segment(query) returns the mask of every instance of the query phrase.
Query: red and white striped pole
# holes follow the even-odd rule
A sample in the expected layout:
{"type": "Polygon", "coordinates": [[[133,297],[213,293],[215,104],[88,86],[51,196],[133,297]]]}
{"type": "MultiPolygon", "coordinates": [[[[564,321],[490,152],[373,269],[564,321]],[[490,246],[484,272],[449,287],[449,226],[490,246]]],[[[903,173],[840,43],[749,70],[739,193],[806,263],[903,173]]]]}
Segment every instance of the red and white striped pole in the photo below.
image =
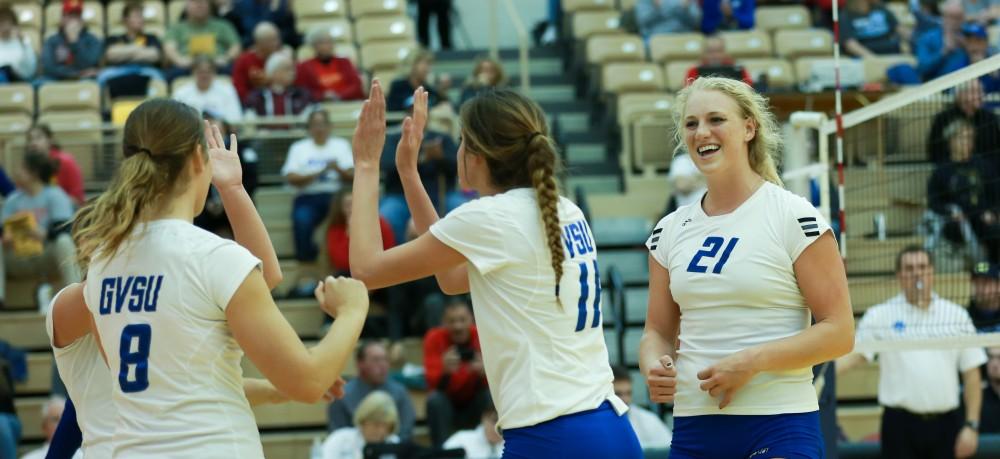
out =
{"type": "Polygon", "coordinates": [[[844,135],[842,101],[840,44],[839,0],[832,0],[833,42],[835,77],[835,112],[836,134],[836,149],[838,180],[838,214],[841,235],[840,248],[842,257],[846,259],[847,253],[846,249],[847,231],[845,212],[845,183],[843,141],[844,135]]]}

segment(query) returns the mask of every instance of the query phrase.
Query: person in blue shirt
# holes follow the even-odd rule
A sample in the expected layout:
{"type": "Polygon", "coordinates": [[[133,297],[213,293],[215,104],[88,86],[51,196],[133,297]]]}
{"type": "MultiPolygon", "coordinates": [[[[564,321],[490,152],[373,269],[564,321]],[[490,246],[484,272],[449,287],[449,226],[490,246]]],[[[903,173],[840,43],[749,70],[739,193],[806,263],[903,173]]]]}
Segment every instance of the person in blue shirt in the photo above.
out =
{"type": "MultiPolygon", "coordinates": [[[[988,33],[982,25],[971,23],[961,24],[964,13],[961,4],[954,0],[942,6],[942,26],[924,33],[917,41],[916,53],[918,62],[917,71],[925,82],[960,69],[989,57],[996,52],[988,44],[988,33]]],[[[995,75],[986,75],[981,78],[986,93],[1000,89],[1000,79],[995,75]]]]}

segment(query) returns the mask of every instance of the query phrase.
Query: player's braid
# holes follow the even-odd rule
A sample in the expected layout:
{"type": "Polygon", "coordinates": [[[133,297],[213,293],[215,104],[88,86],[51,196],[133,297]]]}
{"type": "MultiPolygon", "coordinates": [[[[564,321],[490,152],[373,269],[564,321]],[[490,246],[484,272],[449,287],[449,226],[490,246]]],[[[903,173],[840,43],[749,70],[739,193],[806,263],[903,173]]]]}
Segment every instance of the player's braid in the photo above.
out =
{"type": "MultiPolygon", "coordinates": [[[[526,151],[528,167],[531,172],[532,185],[535,190],[547,243],[550,251],[552,266],[555,273],[555,280],[558,287],[562,274],[562,264],[565,258],[561,238],[558,211],[559,196],[555,176],[555,151],[547,137],[539,134],[532,134],[526,151]]],[[[555,295],[559,296],[557,287],[555,295]]]]}

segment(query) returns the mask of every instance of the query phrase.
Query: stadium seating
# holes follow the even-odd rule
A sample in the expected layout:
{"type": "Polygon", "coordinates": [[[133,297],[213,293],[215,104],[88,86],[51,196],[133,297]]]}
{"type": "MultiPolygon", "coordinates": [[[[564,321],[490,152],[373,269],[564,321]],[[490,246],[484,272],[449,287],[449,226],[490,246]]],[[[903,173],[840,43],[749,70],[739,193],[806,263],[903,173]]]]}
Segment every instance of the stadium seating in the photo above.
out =
{"type": "Polygon", "coordinates": [[[572,26],[573,37],[579,41],[585,41],[592,36],[604,34],[613,35],[625,33],[620,28],[620,23],[619,14],[614,11],[585,11],[573,15],[572,26]]]}
{"type": "Polygon", "coordinates": [[[34,91],[30,84],[23,83],[21,84],[14,84],[0,85],[0,114],[17,114],[32,115],[34,112],[34,91]]]}
{"type": "Polygon", "coordinates": [[[73,82],[53,82],[45,84],[38,94],[38,111],[42,113],[71,110],[98,110],[100,106],[100,91],[98,85],[92,79],[73,82]]]}
{"type": "Polygon", "coordinates": [[[602,88],[603,92],[615,94],[630,92],[654,92],[663,90],[663,77],[661,68],[651,63],[614,63],[602,67],[602,88]]]}
{"type": "Polygon", "coordinates": [[[351,16],[356,20],[368,16],[397,16],[406,14],[406,0],[351,0],[350,5],[351,16]]]}
{"type": "Polygon", "coordinates": [[[680,60],[686,60],[690,61],[699,59],[702,55],[704,43],[704,36],[700,34],[677,33],[679,34],[664,34],[653,36],[650,40],[650,53],[653,62],[662,63],[668,63],[680,60]]]}
{"type": "Polygon", "coordinates": [[[0,141],[17,140],[23,139],[24,135],[32,124],[32,116],[25,114],[0,114],[0,141]]]}
{"type": "Polygon", "coordinates": [[[614,0],[563,0],[561,4],[565,15],[582,11],[595,10],[613,10],[615,7],[614,0]]]}
{"type": "Polygon", "coordinates": [[[794,59],[805,56],[831,56],[833,49],[833,36],[829,31],[821,29],[798,29],[796,30],[779,30],[775,32],[774,41],[776,55],[786,59],[794,59]]]}
{"type": "Polygon", "coordinates": [[[601,65],[616,62],[634,62],[643,61],[645,56],[643,43],[641,38],[637,36],[627,35],[609,35],[605,36],[595,36],[586,41],[586,59],[588,64],[601,65]]]}
{"type": "Polygon", "coordinates": [[[720,37],[724,40],[727,53],[732,57],[736,59],[743,58],[770,57],[773,52],[771,37],[765,32],[758,30],[751,30],[747,31],[730,31],[719,33],[720,37]]]}
{"type": "MultiPolygon", "coordinates": [[[[104,36],[105,18],[104,5],[99,1],[93,0],[83,1],[83,12],[82,17],[90,32],[100,36],[104,36]]],[[[48,35],[57,29],[62,15],[62,2],[50,2],[45,9],[45,26],[48,31],[45,35],[48,35]]]]}
{"type": "Polygon", "coordinates": [[[806,7],[801,5],[790,5],[786,6],[759,6],[755,12],[755,29],[771,32],[803,28],[807,28],[811,26],[811,17],[810,13],[806,7]]]}
{"type": "Polygon", "coordinates": [[[768,87],[771,89],[787,89],[793,87],[796,82],[795,74],[791,64],[787,61],[782,59],[768,58],[758,58],[754,59],[741,59],[737,63],[743,66],[750,74],[752,79],[757,83],[762,75],[766,75],[768,87]]]}
{"type": "Polygon", "coordinates": [[[359,19],[356,23],[356,35],[358,43],[362,45],[378,41],[408,39],[414,36],[415,32],[415,27],[412,20],[405,16],[377,16],[359,19]]]}
{"type": "MultiPolygon", "coordinates": [[[[297,20],[296,26],[300,32],[307,35],[313,31],[321,28],[325,28],[333,38],[336,44],[349,43],[354,43],[354,36],[353,32],[354,28],[346,18],[335,18],[328,17],[324,18],[302,18],[297,20]]],[[[307,42],[304,46],[308,46],[307,42]]]]}
{"type": "Polygon", "coordinates": [[[398,71],[410,54],[417,50],[417,45],[414,41],[408,40],[395,40],[393,41],[380,41],[366,44],[361,47],[361,62],[364,69],[375,74],[381,71],[389,71],[393,72],[398,71]]]}
{"type": "Polygon", "coordinates": [[[309,19],[315,20],[327,18],[342,18],[347,16],[347,0],[298,0],[295,4],[294,11],[298,20],[309,19]]]}
{"type": "Polygon", "coordinates": [[[671,61],[666,64],[664,68],[665,82],[665,88],[672,91],[677,91],[685,86],[685,79],[690,69],[694,66],[698,65],[698,61],[690,60],[681,60],[679,61],[671,61]]]}
{"type": "Polygon", "coordinates": [[[18,18],[18,25],[21,30],[29,29],[37,31],[41,30],[43,25],[43,19],[42,10],[38,3],[16,3],[11,6],[18,18]]]}

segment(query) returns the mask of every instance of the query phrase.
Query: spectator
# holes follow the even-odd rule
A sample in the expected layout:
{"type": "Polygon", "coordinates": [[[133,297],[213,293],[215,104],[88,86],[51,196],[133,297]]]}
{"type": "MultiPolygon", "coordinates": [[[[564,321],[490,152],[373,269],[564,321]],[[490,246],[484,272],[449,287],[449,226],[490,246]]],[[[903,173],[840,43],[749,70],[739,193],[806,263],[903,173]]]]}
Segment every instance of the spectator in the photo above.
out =
{"type": "Polygon", "coordinates": [[[695,165],[689,154],[679,154],[673,158],[667,177],[673,191],[669,199],[664,215],[668,215],[683,206],[699,201],[706,191],[705,179],[695,165]]]}
{"type": "Polygon", "coordinates": [[[972,271],[972,277],[973,295],[968,310],[970,316],[976,329],[981,333],[994,332],[1000,332],[1000,266],[995,263],[981,262],[975,265],[972,271]]]}
{"type": "Polygon", "coordinates": [[[278,29],[271,22],[261,22],[253,30],[253,45],[241,54],[234,62],[232,72],[232,82],[241,101],[245,103],[251,92],[268,86],[269,82],[265,73],[265,65],[271,55],[281,50],[282,44],[278,29]]]}
{"type": "Polygon", "coordinates": [[[3,223],[3,248],[0,253],[0,300],[4,299],[6,273],[58,278],[65,284],[80,282],[80,275],[74,262],[75,247],[66,224],[73,219],[73,206],[69,197],[58,187],[50,184],[55,168],[54,161],[44,154],[28,153],[24,157],[17,179],[18,188],[3,204],[0,219],[3,223]]]}
{"type": "MultiPolygon", "coordinates": [[[[868,353],[851,353],[837,360],[837,374],[842,374],[865,360],[872,361],[878,356],[880,376],[878,398],[883,410],[881,421],[881,457],[894,458],[923,457],[965,457],[973,455],[977,448],[982,392],[980,368],[988,359],[981,348],[868,353]],[[958,401],[962,391],[966,409],[964,415],[958,401]],[[959,389],[959,371],[961,375],[963,391],[959,389]]],[[[858,324],[857,341],[906,338],[915,339],[939,336],[942,326],[960,334],[975,334],[975,329],[964,308],[933,293],[934,267],[929,252],[918,246],[908,246],[897,255],[895,273],[902,292],[883,303],[869,308],[858,324]]]]}
{"type": "Polygon", "coordinates": [[[715,35],[705,38],[701,63],[689,69],[685,78],[685,86],[700,76],[707,76],[713,74],[718,74],[721,68],[731,67],[732,71],[728,72],[734,75],[738,74],[742,75],[740,79],[749,85],[753,86],[753,79],[747,70],[741,66],[736,66],[734,60],[727,54],[725,42],[721,36],[715,35]]]}
{"type": "Polygon", "coordinates": [[[375,390],[363,398],[353,416],[353,427],[348,426],[339,428],[332,433],[322,445],[322,459],[361,459],[366,445],[389,443],[393,444],[400,443],[401,439],[398,433],[400,425],[400,415],[391,395],[381,390],[375,390]]]}
{"type": "Polygon", "coordinates": [[[430,82],[429,78],[432,72],[433,54],[425,50],[421,50],[409,55],[407,59],[410,69],[407,76],[398,78],[391,83],[388,93],[386,104],[389,111],[404,111],[408,105],[412,105],[412,96],[417,87],[422,86],[428,91],[428,107],[434,107],[439,104],[448,102],[446,92],[450,85],[450,78],[442,74],[439,88],[434,88],[430,82]]]}
{"type": "Polygon", "coordinates": [[[55,141],[52,130],[47,124],[40,123],[32,126],[27,133],[27,151],[47,155],[55,161],[57,183],[72,200],[74,205],[81,206],[85,199],[84,190],[84,183],[80,167],[71,153],[61,150],[55,141]]]}
{"type": "Polygon", "coordinates": [[[982,425],[980,430],[982,433],[995,434],[1000,434],[1000,347],[993,347],[986,350],[988,358],[986,367],[987,383],[983,390],[983,402],[981,414],[982,425]]]}
{"type": "Polygon", "coordinates": [[[701,4],[702,12],[701,30],[705,35],[713,34],[721,30],[732,30],[736,29],[749,30],[754,28],[756,0],[703,0],[701,4]]]}
{"type": "Polygon", "coordinates": [[[42,55],[43,80],[75,80],[83,78],[94,78],[98,75],[100,62],[103,52],[103,46],[101,40],[89,32],[82,18],[83,4],[78,0],[64,0],[58,32],[45,40],[42,55]]]}
{"type": "Polygon", "coordinates": [[[331,403],[328,409],[328,431],[335,432],[341,428],[357,426],[356,422],[362,401],[373,392],[383,392],[393,401],[398,417],[397,431],[400,439],[406,442],[410,439],[415,421],[415,412],[407,390],[400,384],[388,378],[389,363],[385,346],[377,342],[366,342],[358,347],[356,358],[358,376],[347,383],[344,388],[344,397],[331,403]]]}
{"type": "Polygon", "coordinates": [[[194,108],[203,113],[209,109],[215,112],[223,119],[230,123],[238,123],[242,118],[242,107],[236,91],[232,84],[224,79],[217,78],[214,60],[206,56],[200,56],[195,58],[192,69],[194,80],[183,85],[173,91],[173,98],[194,108]]]}
{"type": "Polygon", "coordinates": [[[304,90],[294,85],[296,76],[294,63],[289,55],[285,53],[275,53],[268,58],[265,68],[265,76],[268,82],[266,87],[251,92],[245,103],[245,107],[262,117],[272,117],[300,115],[312,104],[309,94],[304,90]]]}
{"type": "Polygon", "coordinates": [[[297,194],[292,207],[292,214],[296,259],[301,262],[315,262],[318,250],[313,240],[313,232],[326,216],[334,193],[339,191],[353,179],[353,159],[351,145],[346,139],[331,136],[331,125],[328,112],[318,109],[310,114],[307,121],[308,137],[292,144],[282,170],[282,174],[291,186],[297,188],[297,194]]]}
{"type": "Polygon", "coordinates": [[[462,91],[459,105],[461,105],[484,91],[507,86],[507,78],[501,63],[497,60],[488,56],[483,56],[478,59],[475,65],[473,72],[462,91]]]}
{"type": "Polygon", "coordinates": [[[647,42],[653,35],[684,32],[695,32],[699,30],[702,16],[701,8],[696,0],[637,0],[635,7],[636,20],[639,26],[640,33],[647,42]]]}
{"type": "Polygon", "coordinates": [[[965,12],[965,20],[978,23],[984,26],[992,25],[1000,15],[1000,3],[992,0],[962,0],[962,4],[965,12]]]}
{"type": "Polygon", "coordinates": [[[1000,153],[1000,118],[990,110],[985,109],[983,105],[984,97],[983,86],[979,80],[971,80],[957,88],[954,99],[954,104],[943,110],[934,117],[928,138],[927,149],[929,153],[928,159],[935,163],[948,162],[950,155],[949,140],[944,134],[944,129],[956,120],[963,119],[975,126],[973,154],[984,154],[993,157],[1000,153]]]}
{"type": "Polygon", "coordinates": [[[990,180],[987,166],[988,162],[982,158],[973,158],[974,125],[963,119],[957,119],[944,129],[944,136],[950,140],[951,161],[937,165],[927,184],[927,198],[932,220],[931,238],[927,241],[928,247],[934,247],[940,237],[968,250],[972,261],[980,261],[988,258],[996,262],[998,254],[997,249],[1000,239],[1000,224],[997,213],[1000,203],[996,194],[997,187],[990,180]]]}
{"type": "Polygon", "coordinates": [[[349,59],[335,55],[334,39],[327,28],[319,27],[312,31],[308,37],[308,42],[314,51],[314,57],[298,64],[296,85],[309,91],[314,102],[325,101],[358,100],[364,99],[363,85],[359,74],[353,63],[349,59]]]}
{"type": "MultiPolygon", "coordinates": [[[[352,190],[348,187],[343,187],[335,196],[330,205],[329,224],[327,232],[327,246],[330,265],[335,275],[350,277],[349,241],[348,224],[351,216],[352,200],[352,190]]],[[[390,224],[381,216],[380,221],[383,249],[387,250],[395,245],[395,239],[390,224]]]]}
{"type": "Polygon", "coordinates": [[[9,5],[0,5],[0,83],[11,82],[30,81],[34,76],[37,65],[37,60],[34,50],[21,33],[18,24],[17,15],[9,5]]]}
{"type": "Polygon", "coordinates": [[[42,432],[45,437],[45,442],[41,447],[30,452],[23,456],[22,459],[45,459],[49,448],[50,443],[64,411],[66,400],[59,396],[54,396],[48,400],[41,410],[42,422],[42,432]]]}
{"type": "Polygon", "coordinates": [[[911,49],[916,49],[916,40],[926,32],[941,27],[942,20],[938,2],[935,0],[909,0],[909,9],[915,20],[915,24],[910,35],[910,41],[911,49]]]}
{"type": "Polygon", "coordinates": [[[288,0],[236,0],[235,9],[239,11],[240,27],[244,32],[244,46],[249,46],[251,37],[246,36],[245,32],[255,30],[258,25],[265,22],[275,25],[280,32],[280,41],[294,49],[298,48],[302,43],[301,38],[297,31],[295,16],[292,11],[292,2],[288,0]]]}
{"type": "Polygon", "coordinates": [[[904,30],[893,13],[882,4],[873,0],[849,0],[845,16],[841,23],[841,43],[848,54],[857,57],[870,57],[882,54],[900,54],[902,39],[906,39],[904,30]]]}
{"type": "Polygon", "coordinates": [[[212,17],[209,0],[186,0],[185,18],[174,22],[168,29],[163,49],[168,63],[172,68],[167,72],[170,79],[189,74],[196,56],[206,55],[212,58],[217,68],[228,74],[232,62],[241,52],[240,39],[232,25],[224,20],[212,17]]]}
{"type": "MultiPolygon", "coordinates": [[[[980,61],[996,52],[988,46],[988,35],[985,28],[977,24],[962,24],[963,6],[956,0],[951,0],[941,7],[942,15],[942,24],[940,28],[930,30],[917,39],[916,54],[918,63],[917,72],[925,82],[980,61]]],[[[987,75],[981,78],[987,92],[997,90],[1000,85],[995,76],[987,75]]]]}
{"type": "Polygon", "coordinates": [[[18,418],[14,401],[15,397],[14,379],[10,361],[0,355],[0,459],[17,459],[17,448],[21,435],[21,424],[18,418]]]}
{"type": "Polygon", "coordinates": [[[417,23],[419,43],[426,49],[430,49],[430,22],[431,16],[435,16],[438,30],[441,49],[447,50],[452,48],[451,35],[451,26],[450,17],[452,6],[452,0],[417,0],[417,12],[418,18],[417,23]]]}
{"type": "Polygon", "coordinates": [[[164,80],[163,74],[159,70],[162,59],[162,45],[156,36],[144,32],[143,4],[134,1],[125,5],[121,15],[126,31],[122,34],[109,37],[106,42],[105,57],[106,68],[99,73],[97,81],[103,88],[107,83],[112,99],[118,95],[143,96],[147,93],[148,79],[164,80]],[[136,75],[141,81],[133,82],[136,75]],[[133,85],[138,87],[133,89],[133,85]]]}
{"type": "Polygon", "coordinates": [[[672,434],[670,430],[658,416],[652,412],[632,403],[632,397],[633,389],[631,377],[627,369],[618,365],[612,366],[614,393],[629,406],[628,417],[643,449],[656,449],[669,448],[672,438],[672,434]]]}
{"type": "Polygon", "coordinates": [[[468,304],[463,300],[457,299],[446,305],[441,326],[428,331],[424,339],[424,362],[428,388],[431,392],[427,400],[427,421],[433,446],[442,445],[455,429],[471,428],[478,422],[489,400],[488,387],[484,370],[478,333],[468,304]]]}
{"type": "MultiPolygon", "coordinates": [[[[418,169],[422,183],[436,208],[443,213],[449,212],[466,201],[467,197],[457,189],[457,157],[458,147],[447,133],[432,130],[429,122],[425,129],[424,138],[421,147],[418,169]]],[[[401,138],[402,132],[397,132],[387,136],[381,160],[384,183],[384,193],[380,203],[380,213],[389,221],[397,240],[406,240],[406,226],[411,217],[395,162],[395,148],[401,138]]],[[[413,101],[407,101],[408,106],[413,101]]]]}
{"type": "Polygon", "coordinates": [[[494,405],[490,402],[485,407],[482,414],[480,423],[475,429],[456,432],[444,444],[443,449],[447,450],[460,449],[465,451],[465,457],[479,459],[500,459],[503,455],[504,442],[502,436],[497,430],[498,414],[494,405]]]}

